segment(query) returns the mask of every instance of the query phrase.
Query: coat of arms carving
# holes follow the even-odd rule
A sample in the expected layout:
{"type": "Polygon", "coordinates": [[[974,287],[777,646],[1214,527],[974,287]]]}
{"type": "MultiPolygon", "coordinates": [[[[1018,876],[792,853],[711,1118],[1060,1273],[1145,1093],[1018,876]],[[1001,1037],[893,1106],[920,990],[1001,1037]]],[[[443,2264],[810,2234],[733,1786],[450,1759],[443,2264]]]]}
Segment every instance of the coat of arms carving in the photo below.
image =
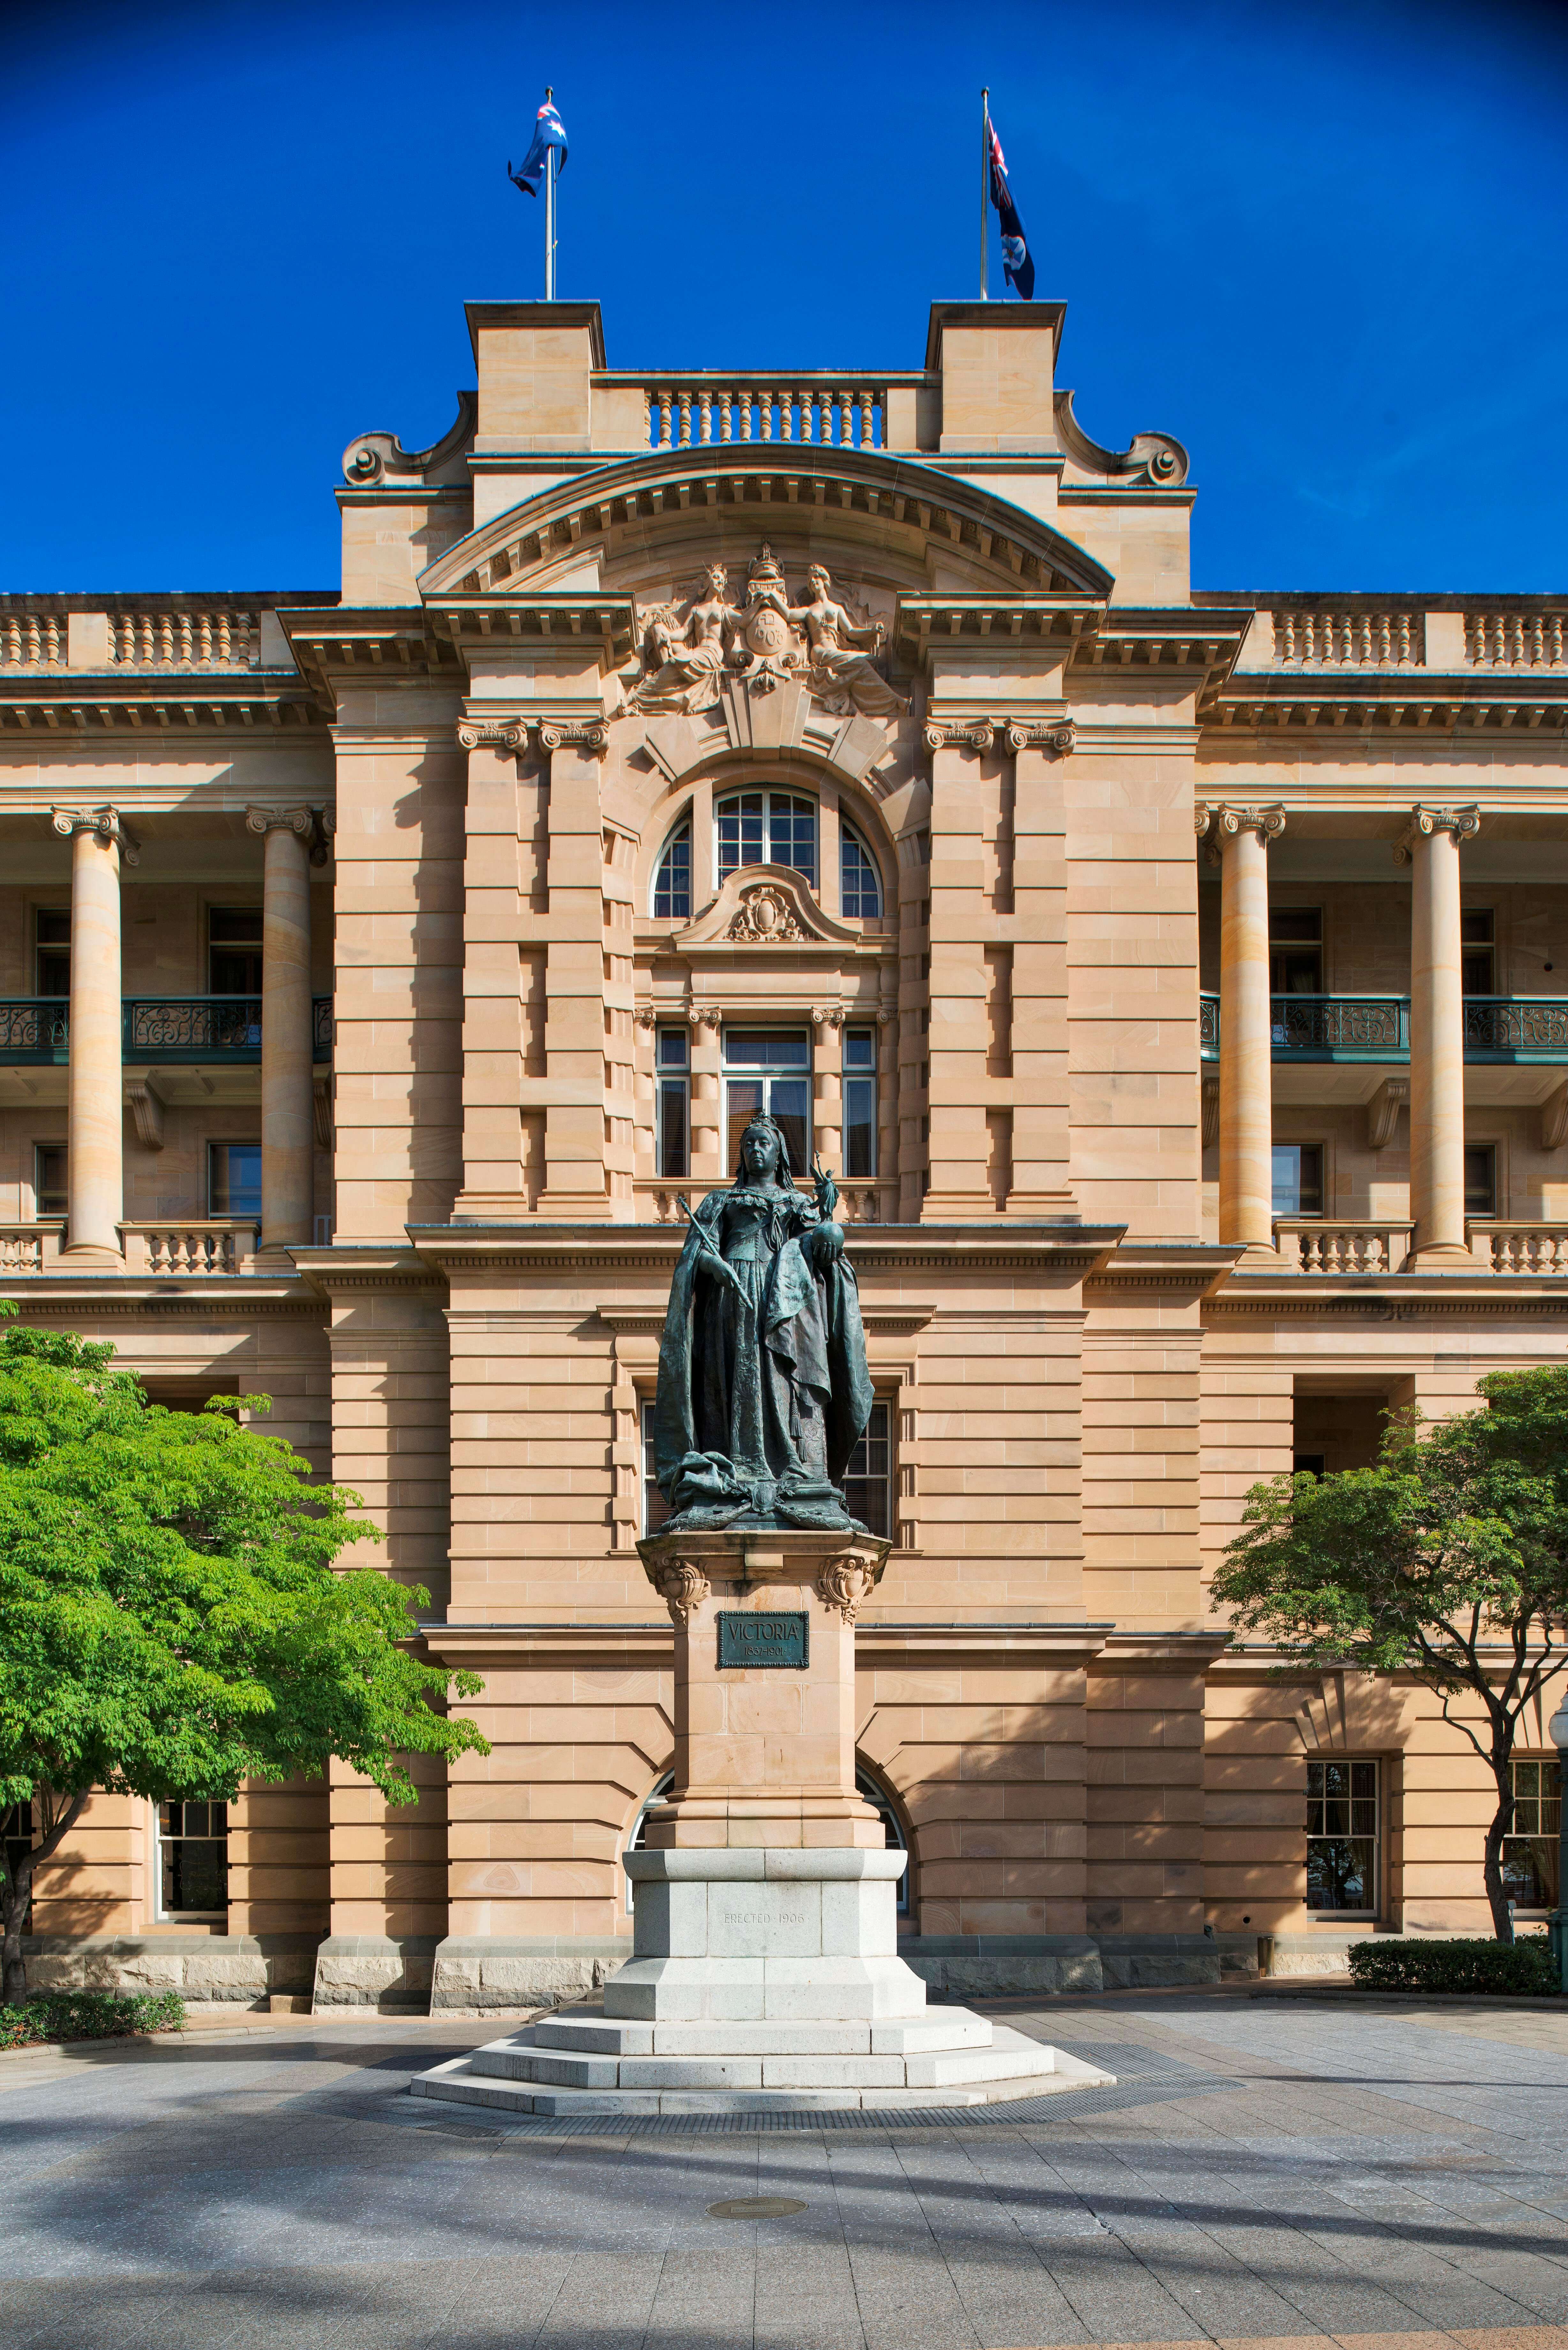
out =
{"type": "Polygon", "coordinates": [[[746,602],[740,608],[729,602],[728,568],[720,563],[708,566],[701,588],[686,602],[659,604],[647,614],[639,663],[624,676],[628,707],[643,713],[698,714],[715,706],[725,674],[736,677],[753,692],[767,692],[790,681],[801,682],[832,714],[883,717],[903,713],[908,706],[876,668],[887,633],[880,619],[858,623],[833,595],[831,577],[821,565],[809,566],[804,601],[792,605],[784,577],[766,542],[748,568],[746,602]]]}

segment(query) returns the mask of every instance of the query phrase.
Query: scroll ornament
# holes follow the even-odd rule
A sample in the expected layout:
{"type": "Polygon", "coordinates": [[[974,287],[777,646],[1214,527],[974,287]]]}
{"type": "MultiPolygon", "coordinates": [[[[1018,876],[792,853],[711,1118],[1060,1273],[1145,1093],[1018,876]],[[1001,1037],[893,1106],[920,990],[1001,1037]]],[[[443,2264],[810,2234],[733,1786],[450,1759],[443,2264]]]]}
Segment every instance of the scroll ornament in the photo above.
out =
{"type": "Polygon", "coordinates": [[[727,940],[761,944],[797,943],[805,936],[784,892],[768,885],[760,885],[743,891],[741,905],[725,932],[727,940]]]}
{"type": "Polygon", "coordinates": [[[1394,847],[1393,855],[1396,865],[1411,862],[1416,837],[1429,837],[1440,831],[1451,832],[1457,846],[1476,836],[1480,827],[1479,808],[1474,805],[1458,806],[1417,806],[1413,809],[1409,827],[1394,847]]]}
{"type": "Polygon", "coordinates": [[[564,717],[529,719],[516,716],[493,720],[472,717],[461,721],[456,731],[460,746],[466,750],[490,746],[518,755],[526,751],[530,728],[535,733],[539,750],[549,754],[566,744],[581,747],[599,756],[607,749],[609,737],[607,722],[567,719],[564,717]]]}
{"type": "Polygon", "coordinates": [[[1003,735],[1007,750],[1014,755],[1029,747],[1043,747],[1057,758],[1070,755],[1076,747],[1076,725],[1070,719],[1036,722],[985,718],[971,721],[927,723],[922,732],[927,751],[933,753],[948,748],[969,748],[984,754],[993,748],[999,733],[1003,735]]]}
{"type": "Polygon", "coordinates": [[[672,1621],[683,1628],[711,1596],[711,1585],[701,1566],[686,1562],[673,1561],[649,1567],[649,1577],[659,1595],[665,1601],[672,1621]]]}

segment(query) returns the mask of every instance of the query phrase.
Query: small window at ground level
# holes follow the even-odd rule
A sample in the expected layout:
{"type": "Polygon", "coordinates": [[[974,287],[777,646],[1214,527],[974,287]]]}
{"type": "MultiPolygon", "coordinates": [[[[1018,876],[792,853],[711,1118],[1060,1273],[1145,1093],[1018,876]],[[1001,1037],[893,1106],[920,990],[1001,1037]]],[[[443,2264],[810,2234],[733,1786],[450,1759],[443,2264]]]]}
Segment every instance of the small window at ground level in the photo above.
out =
{"type": "Polygon", "coordinates": [[[209,1214],[215,1218],[259,1218],[261,1212],[262,1158],[260,1143],[209,1144],[209,1214]]]}
{"type": "Polygon", "coordinates": [[[181,1801],[158,1805],[160,1907],[164,1917],[186,1914],[213,1915],[226,1910],[228,1898],[227,1805],[223,1803],[181,1801]]]}
{"type": "MultiPolygon", "coordinates": [[[[883,1823],[886,1849],[908,1851],[908,1845],[898,1815],[889,1794],[864,1765],[857,1769],[856,1784],[858,1794],[877,1811],[883,1823]]],[[[909,1915],[911,1908],[910,1866],[908,1863],[898,1883],[897,1908],[900,1916],[909,1915]]]]}
{"type": "Polygon", "coordinates": [[[1373,1761],[1309,1761],[1307,1808],[1307,1908],[1325,1912],[1374,1913],[1377,1908],[1379,1815],[1378,1764],[1373,1761]]]}
{"type": "Polygon", "coordinates": [[[1511,1765],[1514,1804],[1511,1832],[1503,1841],[1502,1866],[1505,1893],[1517,1906],[1526,1908],[1552,1908],[1558,1905],[1562,1787],[1562,1768],[1560,1759],[1516,1759],[1511,1765]]]}
{"type": "Polygon", "coordinates": [[[1324,1474],[1325,1454],[1322,1452],[1298,1451],[1293,1455],[1293,1474],[1309,1473],[1321,1478],[1324,1474]]]}
{"type": "Polygon", "coordinates": [[[1323,1211],[1323,1150],[1320,1145],[1274,1145],[1272,1153],[1272,1211],[1276,1216],[1296,1217],[1319,1216],[1323,1211]]]}
{"type": "Polygon", "coordinates": [[[35,1147],[35,1214],[38,1217],[65,1216],[67,1211],[67,1149],[64,1144],[39,1144],[35,1147]]]}
{"type": "Polygon", "coordinates": [[[873,1534],[885,1538],[890,1536],[892,1517],[892,1478],[891,1408],[886,1401],[874,1402],[867,1427],[850,1457],[844,1482],[846,1503],[850,1514],[868,1528],[873,1534]]]}
{"type": "Polygon", "coordinates": [[[1464,1211],[1467,1217],[1488,1219],[1496,1215],[1496,1153],[1494,1145],[1466,1146],[1464,1153],[1464,1211]]]}

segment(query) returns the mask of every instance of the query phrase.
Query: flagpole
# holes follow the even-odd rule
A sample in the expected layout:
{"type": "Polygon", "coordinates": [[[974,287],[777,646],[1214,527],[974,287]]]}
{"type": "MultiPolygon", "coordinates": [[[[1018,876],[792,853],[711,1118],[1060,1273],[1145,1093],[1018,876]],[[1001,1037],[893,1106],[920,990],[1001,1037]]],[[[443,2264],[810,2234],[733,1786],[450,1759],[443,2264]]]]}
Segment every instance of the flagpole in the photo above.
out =
{"type": "Polygon", "coordinates": [[[989,89],[987,86],[982,90],[982,130],[980,217],[980,299],[989,300],[988,279],[989,226],[987,213],[990,152],[989,89]]]}
{"type": "MultiPolygon", "coordinates": [[[[553,303],[556,297],[556,150],[553,144],[546,151],[545,166],[546,193],[545,224],[545,300],[553,303]]],[[[547,105],[553,99],[553,87],[547,85],[545,96],[547,105]]]]}

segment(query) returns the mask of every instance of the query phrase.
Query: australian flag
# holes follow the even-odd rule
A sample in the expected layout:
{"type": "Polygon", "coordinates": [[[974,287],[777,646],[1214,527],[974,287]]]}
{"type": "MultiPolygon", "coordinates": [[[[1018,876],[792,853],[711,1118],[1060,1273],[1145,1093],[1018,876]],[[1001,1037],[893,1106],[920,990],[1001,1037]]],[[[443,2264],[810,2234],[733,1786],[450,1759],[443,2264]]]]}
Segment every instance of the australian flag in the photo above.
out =
{"type": "Polygon", "coordinates": [[[545,176],[548,151],[552,149],[558,151],[557,175],[565,169],[567,159],[567,140],[563,122],[548,99],[538,111],[531,146],[522,164],[514,170],[509,161],[507,166],[508,175],[521,191],[536,197],[545,176]]]}
{"type": "Polygon", "coordinates": [[[990,172],[991,198],[999,216],[1005,279],[1023,300],[1033,298],[1034,269],[1024,229],[1011,193],[1002,146],[993,125],[990,127],[990,172]]]}

